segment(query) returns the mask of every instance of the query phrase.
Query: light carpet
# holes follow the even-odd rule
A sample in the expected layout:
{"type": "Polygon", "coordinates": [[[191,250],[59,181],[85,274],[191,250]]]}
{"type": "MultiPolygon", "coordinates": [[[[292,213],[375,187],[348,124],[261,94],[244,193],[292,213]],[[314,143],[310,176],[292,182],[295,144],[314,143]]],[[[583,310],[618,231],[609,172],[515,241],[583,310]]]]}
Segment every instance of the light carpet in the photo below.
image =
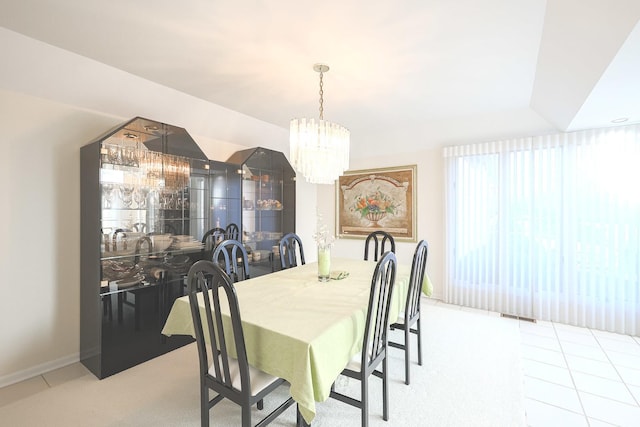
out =
{"type": "MultiPolygon", "coordinates": [[[[404,385],[404,359],[401,350],[390,349],[390,418],[388,422],[382,421],[381,381],[373,376],[369,381],[370,395],[370,426],[491,426],[526,426],[519,339],[518,322],[493,315],[464,311],[455,306],[424,304],[423,309],[423,366],[418,366],[414,340],[410,386],[404,385]]],[[[192,344],[100,381],[89,374],[0,408],[0,425],[20,426],[199,426],[197,350],[192,344]]],[[[355,408],[333,399],[317,404],[317,415],[312,426],[360,426],[360,411],[355,408]]],[[[240,409],[235,405],[224,400],[210,411],[211,426],[240,426],[240,409]]],[[[337,384],[339,391],[346,391],[355,397],[359,396],[359,382],[341,377],[337,384]]],[[[276,426],[295,426],[295,405],[270,425],[276,426]]],[[[286,397],[287,389],[282,388],[265,400],[265,410],[275,407],[286,397]]],[[[254,425],[266,413],[254,409],[254,425]]],[[[400,333],[396,331],[390,335],[396,339],[400,333]]]]}

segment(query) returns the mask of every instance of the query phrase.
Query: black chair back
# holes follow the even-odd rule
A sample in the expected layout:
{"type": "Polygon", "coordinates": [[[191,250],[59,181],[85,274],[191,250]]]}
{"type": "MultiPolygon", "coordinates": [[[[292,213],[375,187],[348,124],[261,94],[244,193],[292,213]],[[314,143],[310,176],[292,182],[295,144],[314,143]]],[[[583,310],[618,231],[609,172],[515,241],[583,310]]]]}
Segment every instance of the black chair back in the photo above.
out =
{"type": "Polygon", "coordinates": [[[397,260],[395,254],[391,252],[385,252],[381,257],[376,266],[372,279],[362,351],[362,358],[361,362],[362,370],[367,370],[371,367],[377,366],[382,359],[386,357],[387,341],[387,335],[390,305],[392,292],[394,287],[397,264],[397,260]]]}
{"type": "Polygon", "coordinates": [[[249,273],[248,256],[245,248],[243,244],[236,240],[224,240],[218,244],[213,252],[212,261],[224,267],[226,274],[235,282],[250,278],[249,273]]]}
{"type": "Polygon", "coordinates": [[[231,240],[240,240],[239,228],[237,224],[233,223],[229,223],[231,224],[228,224],[225,230],[226,239],[231,240]]]}
{"type": "Polygon", "coordinates": [[[177,234],[179,234],[176,229],[172,224],[168,223],[164,223],[163,227],[164,233],[168,233],[176,235],[177,234]]]}
{"type": "Polygon", "coordinates": [[[201,260],[194,264],[189,271],[187,288],[198,350],[201,377],[206,378],[213,383],[212,389],[226,397],[237,400],[242,395],[241,391],[233,387],[230,366],[231,354],[235,354],[241,380],[241,390],[250,390],[250,378],[244,338],[236,292],[231,280],[221,267],[211,261],[201,260]],[[224,300],[228,301],[230,324],[223,321],[221,305],[225,305],[224,300]],[[203,326],[203,321],[199,305],[199,294],[203,300],[205,307],[205,317],[206,332],[203,326]],[[231,326],[232,334],[225,333],[225,327],[231,326]]]}
{"type": "Polygon", "coordinates": [[[369,259],[369,247],[372,241],[373,242],[374,250],[373,260],[378,262],[379,256],[385,253],[387,242],[390,244],[390,252],[395,253],[395,243],[394,239],[392,235],[386,232],[380,230],[372,232],[368,235],[365,241],[364,259],[365,261],[369,259]]]}
{"type": "Polygon", "coordinates": [[[203,245],[202,255],[202,259],[211,260],[213,251],[218,243],[225,240],[225,236],[226,230],[220,227],[216,227],[207,231],[203,236],[201,241],[203,245]]]}
{"type": "Polygon", "coordinates": [[[151,254],[153,251],[153,243],[150,237],[145,236],[140,238],[136,241],[136,245],[134,255],[135,253],[134,259],[134,263],[137,264],[140,262],[140,256],[142,249],[142,245],[146,243],[147,249],[147,254],[151,254]]]}
{"type": "Polygon", "coordinates": [[[294,233],[288,233],[280,240],[279,245],[281,264],[282,269],[294,267],[305,264],[304,252],[302,242],[298,235],[294,233]],[[300,262],[298,263],[296,252],[296,245],[299,253],[300,262]]]}
{"type": "Polygon", "coordinates": [[[413,319],[419,315],[420,309],[421,291],[425,273],[428,251],[428,245],[425,240],[421,240],[418,244],[414,253],[412,264],[410,279],[405,308],[405,322],[410,324],[413,319]]]}
{"type": "Polygon", "coordinates": [[[137,232],[146,233],[147,225],[144,223],[139,222],[132,225],[132,227],[133,231],[137,232]]]}

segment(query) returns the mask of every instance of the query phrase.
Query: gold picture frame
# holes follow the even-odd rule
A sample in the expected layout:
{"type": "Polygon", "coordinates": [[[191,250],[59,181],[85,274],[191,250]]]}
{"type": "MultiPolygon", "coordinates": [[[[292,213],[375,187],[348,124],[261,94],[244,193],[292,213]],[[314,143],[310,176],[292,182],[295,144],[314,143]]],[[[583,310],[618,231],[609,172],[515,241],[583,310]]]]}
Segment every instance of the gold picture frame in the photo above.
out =
{"type": "Polygon", "coordinates": [[[351,171],[346,171],[338,180],[336,184],[336,234],[343,238],[364,238],[373,231],[380,230],[388,232],[398,241],[416,242],[416,212],[417,204],[416,199],[417,165],[412,165],[351,171]]]}

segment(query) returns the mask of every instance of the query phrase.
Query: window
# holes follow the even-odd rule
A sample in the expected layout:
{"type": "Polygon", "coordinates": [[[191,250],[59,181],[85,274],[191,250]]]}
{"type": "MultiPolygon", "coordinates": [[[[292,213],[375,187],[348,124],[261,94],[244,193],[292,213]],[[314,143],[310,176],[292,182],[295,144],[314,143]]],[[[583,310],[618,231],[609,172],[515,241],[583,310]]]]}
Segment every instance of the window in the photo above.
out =
{"type": "Polygon", "coordinates": [[[553,135],[445,149],[446,191],[446,270],[445,297],[447,302],[511,314],[633,334],[640,333],[640,126],[622,127],[553,135]]]}

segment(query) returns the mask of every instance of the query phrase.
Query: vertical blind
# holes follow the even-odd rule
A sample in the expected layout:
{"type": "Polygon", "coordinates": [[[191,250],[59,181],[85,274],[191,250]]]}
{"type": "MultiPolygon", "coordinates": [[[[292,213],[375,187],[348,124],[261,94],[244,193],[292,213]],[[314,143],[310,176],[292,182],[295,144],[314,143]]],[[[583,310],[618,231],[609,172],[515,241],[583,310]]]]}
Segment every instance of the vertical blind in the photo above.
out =
{"type": "Polygon", "coordinates": [[[634,125],[445,148],[445,201],[446,241],[445,302],[515,315],[635,335],[640,334],[640,126],[634,125]]]}

